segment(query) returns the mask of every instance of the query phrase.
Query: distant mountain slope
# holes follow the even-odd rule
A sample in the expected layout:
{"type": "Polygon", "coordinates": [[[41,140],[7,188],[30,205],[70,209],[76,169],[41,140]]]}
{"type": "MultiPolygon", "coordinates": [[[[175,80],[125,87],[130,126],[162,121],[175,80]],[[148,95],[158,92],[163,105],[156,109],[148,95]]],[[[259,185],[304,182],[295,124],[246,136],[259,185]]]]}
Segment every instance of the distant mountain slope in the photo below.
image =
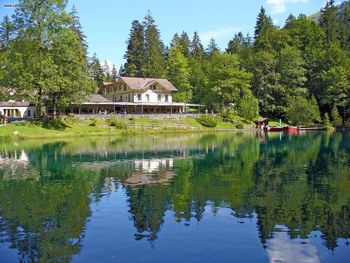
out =
{"type": "MultiPolygon", "coordinates": [[[[339,18],[344,17],[344,16],[346,12],[350,12],[350,0],[348,0],[343,2],[339,5],[338,6],[338,16],[339,18]]],[[[309,16],[308,18],[313,21],[317,23],[319,22],[320,12],[320,11],[317,12],[309,16]]]]}

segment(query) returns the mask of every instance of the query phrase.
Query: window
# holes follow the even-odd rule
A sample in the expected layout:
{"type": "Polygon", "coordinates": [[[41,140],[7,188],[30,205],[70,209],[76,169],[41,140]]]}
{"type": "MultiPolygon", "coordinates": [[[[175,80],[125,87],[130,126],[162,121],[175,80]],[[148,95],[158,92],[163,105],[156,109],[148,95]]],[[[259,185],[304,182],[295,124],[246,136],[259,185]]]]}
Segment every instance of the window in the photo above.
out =
{"type": "Polygon", "coordinates": [[[27,117],[31,117],[31,112],[28,108],[27,113],[27,117]]]}
{"type": "Polygon", "coordinates": [[[146,101],[149,101],[150,99],[150,95],[148,94],[146,94],[146,101]]]}
{"type": "Polygon", "coordinates": [[[168,102],[168,95],[165,95],[165,102],[168,102]]]}
{"type": "Polygon", "coordinates": [[[159,102],[160,100],[161,102],[161,94],[158,94],[157,98],[159,102]]]}
{"type": "Polygon", "coordinates": [[[129,93],[128,98],[129,103],[131,101],[131,97],[129,93]]]}
{"type": "Polygon", "coordinates": [[[141,94],[137,94],[137,100],[140,101],[141,101],[141,94]]]}
{"type": "Polygon", "coordinates": [[[127,85],[125,84],[123,84],[123,91],[127,91],[127,85]]]}

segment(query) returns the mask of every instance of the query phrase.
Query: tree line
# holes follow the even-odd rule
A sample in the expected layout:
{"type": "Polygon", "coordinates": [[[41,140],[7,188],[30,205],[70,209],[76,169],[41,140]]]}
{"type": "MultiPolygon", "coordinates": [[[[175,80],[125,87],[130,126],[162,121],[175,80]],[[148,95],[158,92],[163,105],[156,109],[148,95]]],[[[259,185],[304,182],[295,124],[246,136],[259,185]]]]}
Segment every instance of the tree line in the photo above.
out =
{"type": "Polygon", "coordinates": [[[12,18],[4,17],[0,27],[0,88],[1,98],[9,99],[9,89],[16,89],[15,97],[28,100],[38,105],[39,113],[43,105],[52,105],[55,114],[57,109],[66,107],[71,103],[78,103],[84,100],[88,94],[96,91],[98,85],[104,81],[113,81],[118,76],[168,78],[179,89],[173,98],[178,101],[204,104],[209,109],[221,112],[225,115],[238,115],[251,120],[256,118],[260,115],[278,118],[287,118],[296,124],[320,121],[322,116],[329,115],[333,123],[339,123],[349,118],[350,94],[350,1],[343,2],[340,6],[336,6],[333,0],[327,2],[315,19],[301,14],[297,17],[290,15],[282,28],[276,27],[262,6],[258,15],[253,36],[245,35],[241,32],[234,35],[223,52],[212,38],[205,49],[197,32],[191,37],[185,32],[175,34],[169,46],[164,45],[155,21],[149,11],[142,22],[136,20],[132,22],[125,55],[126,62],[117,72],[114,64],[111,70],[106,62],[103,67],[96,54],[89,58],[87,52],[88,45],[75,7],[67,13],[67,0],[20,0],[12,18]],[[300,118],[300,112],[308,113],[300,118]]]}
{"type": "Polygon", "coordinates": [[[240,32],[235,34],[224,51],[220,51],[214,39],[211,39],[206,50],[202,45],[199,35],[195,31],[192,38],[185,32],[175,34],[169,47],[165,47],[160,37],[160,33],[149,12],[142,23],[133,20],[125,54],[126,63],[119,73],[123,75],[141,77],[163,77],[169,79],[180,91],[173,97],[180,101],[204,104],[208,107],[218,111],[231,111],[249,119],[257,118],[258,114],[280,118],[289,117],[294,123],[301,122],[306,123],[321,120],[321,115],[328,114],[339,124],[339,111],[345,120],[349,115],[350,93],[350,61],[349,56],[350,34],[350,1],[345,1],[339,6],[334,5],[334,1],[328,1],[321,10],[316,22],[301,13],[298,17],[290,15],[282,28],[275,26],[262,6],[258,15],[253,38],[240,32]],[[301,120],[293,112],[311,112],[301,120]]]}

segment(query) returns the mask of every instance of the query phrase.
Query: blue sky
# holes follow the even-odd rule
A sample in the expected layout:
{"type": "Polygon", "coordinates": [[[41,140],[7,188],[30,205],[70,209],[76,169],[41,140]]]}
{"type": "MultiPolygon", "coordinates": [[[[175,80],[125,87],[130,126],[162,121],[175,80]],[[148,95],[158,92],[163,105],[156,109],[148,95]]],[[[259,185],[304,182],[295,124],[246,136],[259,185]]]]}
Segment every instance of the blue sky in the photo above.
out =
{"type": "MultiPolygon", "coordinates": [[[[238,32],[253,34],[257,15],[261,6],[265,7],[275,24],[282,26],[290,13],[297,15],[301,13],[309,15],[319,11],[324,5],[327,0],[247,0],[243,1],[235,0],[218,0],[214,1],[204,0],[110,0],[69,0],[69,10],[73,4],[78,11],[84,31],[87,37],[90,55],[96,52],[101,61],[108,60],[115,64],[117,68],[124,62],[123,58],[126,48],[126,42],[128,38],[132,20],[142,20],[146,13],[150,10],[160,31],[163,42],[167,46],[175,33],[187,32],[191,38],[194,31],[199,33],[203,44],[206,45],[211,37],[215,39],[221,49],[225,49],[229,40],[238,32]]],[[[16,4],[18,0],[1,0],[0,13],[1,17],[12,12],[13,8],[4,7],[5,4],[16,4]]]]}

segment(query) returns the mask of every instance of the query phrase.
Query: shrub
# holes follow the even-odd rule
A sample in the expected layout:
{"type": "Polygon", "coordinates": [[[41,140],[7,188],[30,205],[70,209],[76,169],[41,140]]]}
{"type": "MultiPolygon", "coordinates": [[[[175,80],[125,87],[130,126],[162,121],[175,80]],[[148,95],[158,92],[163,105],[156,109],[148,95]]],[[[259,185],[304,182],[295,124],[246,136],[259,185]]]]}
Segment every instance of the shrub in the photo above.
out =
{"type": "Polygon", "coordinates": [[[97,123],[97,119],[95,118],[90,118],[90,122],[91,121],[89,125],[90,126],[91,126],[95,127],[97,123]]]}
{"type": "Polygon", "coordinates": [[[244,127],[245,126],[241,123],[238,123],[236,126],[237,129],[243,129],[244,127]]]}
{"type": "Polygon", "coordinates": [[[202,115],[195,119],[200,123],[200,124],[206,127],[216,127],[216,125],[217,125],[219,121],[217,117],[210,115],[204,114],[206,115],[202,115]]]}
{"type": "Polygon", "coordinates": [[[68,124],[76,124],[82,121],[81,120],[81,119],[77,117],[72,113],[69,113],[65,119],[63,120],[68,124]]]}
{"type": "Polygon", "coordinates": [[[107,121],[109,126],[114,127],[118,129],[127,129],[127,125],[126,121],[122,120],[123,119],[113,118],[109,118],[107,121]]]}

